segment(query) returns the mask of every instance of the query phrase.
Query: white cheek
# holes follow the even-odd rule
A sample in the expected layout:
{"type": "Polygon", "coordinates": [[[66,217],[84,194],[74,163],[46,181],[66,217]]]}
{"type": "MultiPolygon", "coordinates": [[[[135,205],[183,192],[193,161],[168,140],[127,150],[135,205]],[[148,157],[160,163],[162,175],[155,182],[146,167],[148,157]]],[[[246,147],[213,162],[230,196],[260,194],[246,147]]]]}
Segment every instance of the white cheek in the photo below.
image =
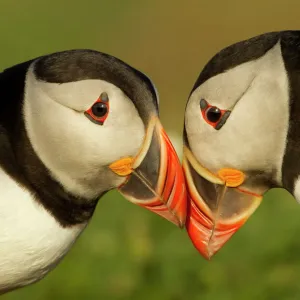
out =
{"type": "Polygon", "coordinates": [[[122,98],[115,97],[110,103],[110,110],[107,118],[103,126],[98,126],[92,123],[87,125],[92,128],[98,133],[94,143],[98,146],[101,142],[101,162],[104,164],[108,164],[122,157],[129,156],[135,156],[141,147],[145,131],[144,125],[134,105],[129,98],[122,98]]]}
{"type": "MultiPolygon", "coordinates": [[[[280,49],[276,46],[262,58],[256,61],[243,64],[227,72],[213,77],[215,88],[209,83],[210,90],[207,89],[206,83],[199,87],[196,95],[191,97],[191,104],[187,107],[186,118],[186,127],[191,149],[199,161],[205,166],[213,171],[226,167],[238,168],[244,170],[255,169],[268,171],[274,169],[280,170],[284,151],[288,125],[288,81],[281,55],[280,49]],[[241,85],[242,89],[235,91],[235,95],[242,95],[224,126],[219,130],[215,130],[203,120],[199,106],[200,96],[203,89],[209,103],[215,105],[222,103],[223,108],[228,108],[235,102],[231,96],[232,90],[232,83],[236,90],[238,85],[233,84],[235,75],[240,75],[235,78],[241,85]],[[243,72],[245,82],[252,85],[243,96],[243,92],[249,87],[241,82],[243,72]],[[253,65],[255,65],[256,73],[253,79],[253,65]],[[226,103],[221,99],[227,99],[226,103]]],[[[281,175],[279,171],[276,178],[279,182],[281,175]]]]}
{"type": "Polygon", "coordinates": [[[207,124],[203,119],[200,107],[200,102],[201,98],[193,100],[195,101],[190,101],[187,106],[185,116],[185,124],[189,139],[190,143],[193,144],[197,145],[206,141],[210,134],[214,134],[215,129],[207,124]]]}
{"type": "Polygon", "coordinates": [[[293,194],[298,203],[300,203],[300,177],[298,177],[295,181],[294,187],[294,191],[293,194]]]}
{"type": "MultiPolygon", "coordinates": [[[[75,82],[70,82],[62,84],[58,84],[45,82],[38,82],[38,88],[52,100],[64,106],[72,108],[78,111],[84,111],[88,109],[99,97],[102,92],[109,92],[109,98],[123,97],[121,91],[117,87],[112,84],[102,80],[92,79],[87,80],[83,80],[75,82]]],[[[34,82],[34,78],[32,81],[34,82]]]]}
{"type": "Polygon", "coordinates": [[[189,102],[186,108],[185,117],[185,125],[188,136],[188,139],[190,143],[196,144],[198,139],[201,137],[201,129],[203,125],[201,123],[201,113],[199,105],[196,101],[189,101],[189,102]]]}
{"type": "MultiPolygon", "coordinates": [[[[108,181],[106,167],[112,162],[126,156],[135,156],[141,147],[145,131],[144,125],[133,103],[118,89],[106,90],[110,96],[110,110],[104,125],[97,125],[92,122],[81,112],[77,112],[53,100],[40,88],[40,84],[27,81],[24,109],[26,126],[29,137],[35,151],[54,176],[68,189],[73,190],[81,195],[87,193],[91,195],[94,193],[90,183],[95,181],[98,188],[97,178],[109,187],[112,183],[108,181]]],[[[119,180],[112,185],[117,185],[123,182],[119,180]]]]}

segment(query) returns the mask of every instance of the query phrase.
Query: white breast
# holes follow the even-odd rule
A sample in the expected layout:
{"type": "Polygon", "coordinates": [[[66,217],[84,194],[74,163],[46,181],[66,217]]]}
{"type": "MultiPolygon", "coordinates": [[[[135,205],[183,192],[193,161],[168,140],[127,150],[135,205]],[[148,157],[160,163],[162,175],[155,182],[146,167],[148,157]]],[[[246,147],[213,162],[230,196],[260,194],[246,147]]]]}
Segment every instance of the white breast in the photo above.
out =
{"type": "Polygon", "coordinates": [[[62,228],[56,220],[35,200],[29,192],[19,185],[0,168],[0,293],[35,282],[45,276],[47,272],[54,268],[70,248],[86,224],[74,226],[69,228],[62,228]]]}

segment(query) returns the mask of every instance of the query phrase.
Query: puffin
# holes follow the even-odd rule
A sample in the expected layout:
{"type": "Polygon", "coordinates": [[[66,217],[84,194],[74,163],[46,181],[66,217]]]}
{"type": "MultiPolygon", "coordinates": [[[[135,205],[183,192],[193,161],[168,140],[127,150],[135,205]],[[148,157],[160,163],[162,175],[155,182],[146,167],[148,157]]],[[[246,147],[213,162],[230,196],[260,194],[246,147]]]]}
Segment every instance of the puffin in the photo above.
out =
{"type": "Polygon", "coordinates": [[[188,210],[186,229],[194,246],[204,258],[210,260],[243,225],[261,204],[264,194],[272,188],[284,188],[300,203],[300,137],[299,133],[300,115],[300,31],[287,30],[261,34],[228,46],[211,58],[201,71],[189,95],[185,110],[183,135],[184,143],[183,168],[186,181],[188,197],[188,210]]]}
{"type": "Polygon", "coordinates": [[[0,75],[0,283],[0,295],[34,283],[45,277],[52,269],[56,267],[74,244],[91,219],[99,199],[108,191],[116,189],[128,200],[157,214],[180,227],[184,227],[186,216],[187,199],[184,176],[181,165],[173,146],[159,119],[159,100],[157,91],[153,83],[146,75],[114,56],[90,49],[73,49],[44,55],[5,69],[0,75]]]}

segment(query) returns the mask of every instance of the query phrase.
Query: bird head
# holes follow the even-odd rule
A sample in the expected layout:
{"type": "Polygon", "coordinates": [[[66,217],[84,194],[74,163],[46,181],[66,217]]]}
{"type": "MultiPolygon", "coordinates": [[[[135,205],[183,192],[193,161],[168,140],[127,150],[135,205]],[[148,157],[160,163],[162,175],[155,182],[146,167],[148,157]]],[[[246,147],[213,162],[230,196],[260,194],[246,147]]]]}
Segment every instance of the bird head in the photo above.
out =
{"type": "Polygon", "coordinates": [[[272,187],[281,187],[293,194],[298,201],[300,200],[300,165],[299,161],[300,149],[299,119],[300,111],[300,31],[285,31],[268,33],[232,45],[222,50],[209,61],[200,74],[190,94],[185,111],[184,146],[184,154],[183,167],[187,184],[189,204],[187,223],[187,231],[194,245],[205,258],[210,259],[250,217],[262,202],[263,196],[272,187]]]}
{"type": "Polygon", "coordinates": [[[186,211],[186,194],[183,175],[177,155],[159,119],[158,106],[158,96],[154,85],[147,76],[113,56],[90,50],[71,50],[47,55],[36,59],[31,62],[27,71],[25,81],[23,113],[27,134],[33,149],[52,177],[60,183],[65,191],[87,203],[99,198],[102,194],[112,189],[118,189],[127,199],[160,215],[179,226],[184,226],[186,211]]]}

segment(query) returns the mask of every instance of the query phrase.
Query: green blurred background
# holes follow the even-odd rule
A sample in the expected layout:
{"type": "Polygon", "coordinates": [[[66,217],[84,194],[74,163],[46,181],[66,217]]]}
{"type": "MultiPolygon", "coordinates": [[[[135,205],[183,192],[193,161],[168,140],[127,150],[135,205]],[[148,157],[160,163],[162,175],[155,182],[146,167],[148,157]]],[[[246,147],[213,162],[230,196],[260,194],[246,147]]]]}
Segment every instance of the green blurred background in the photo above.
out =
{"type": "MultiPolygon", "coordinates": [[[[102,198],[92,221],[87,229],[61,264],[42,281],[34,285],[3,296],[2,300],[31,299],[138,299],[178,300],[237,299],[300,299],[300,206],[285,191],[269,191],[258,211],[211,262],[207,262],[196,252],[185,233],[154,214],[133,205],[114,192],[102,198]]],[[[198,74],[210,57],[227,45],[267,31],[290,29],[299,29],[300,1],[264,1],[260,0],[244,1],[181,1],[151,0],[111,1],[89,0],[82,1],[0,0],[1,69],[46,53],[73,48],[90,48],[106,52],[120,58],[149,75],[156,84],[160,94],[161,118],[177,149],[181,154],[181,136],[185,103],[190,90],[198,74]]]]}

